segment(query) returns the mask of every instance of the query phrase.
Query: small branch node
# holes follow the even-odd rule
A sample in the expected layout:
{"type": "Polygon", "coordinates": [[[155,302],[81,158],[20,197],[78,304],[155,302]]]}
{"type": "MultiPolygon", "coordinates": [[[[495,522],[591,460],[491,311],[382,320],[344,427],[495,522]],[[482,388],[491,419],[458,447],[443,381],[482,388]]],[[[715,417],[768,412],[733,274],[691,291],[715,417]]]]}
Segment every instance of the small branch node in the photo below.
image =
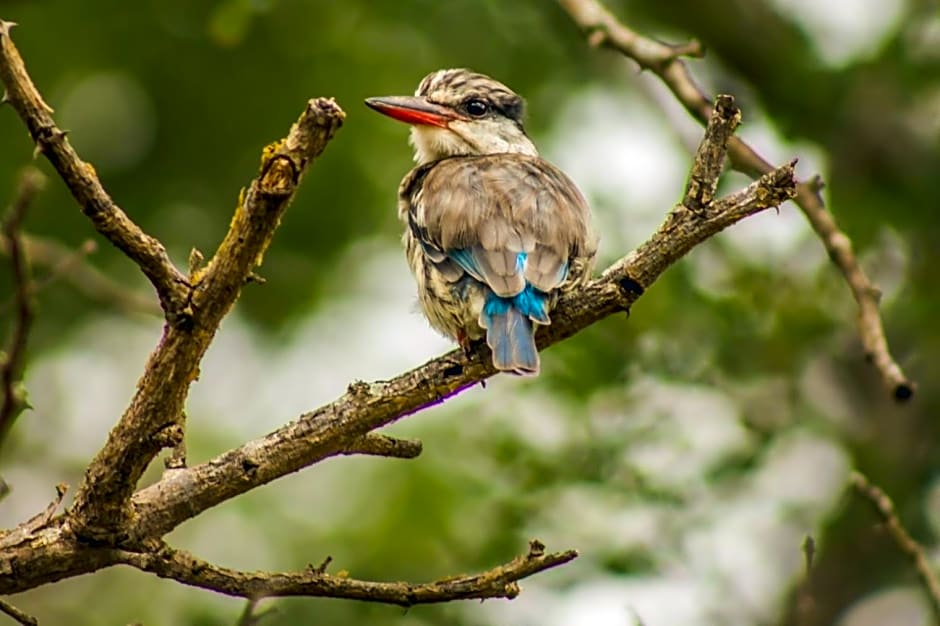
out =
{"type": "Polygon", "coordinates": [[[532,539],[529,543],[529,550],[527,556],[530,559],[539,558],[545,555],[546,547],[540,540],[536,539],[532,539]]]}
{"type": "Polygon", "coordinates": [[[698,39],[693,39],[684,44],[680,44],[672,46],[675,57],[703,58],[706,52],[704,47],[698,39]]]}
{"type": "Polygon", "coordinates": [[[251,271],[246,278],[246,284],[250,284],[252,283],[260,285],[266,285],[267,279],[262,276],[255,271],[251,271]]]}
{"type": "Polygon", "coordinates": [[[406,459],[413,459],[420,455],[423,449],[422,441],[415,439],[402,439],[378,433],[369,433],[351,442],[345,447],[342,453],[346,455],[358,454],[406,459]]]}
{"type": "Polygon", "coordinates": [[[313,566],[312,564],[308,565],[307,570],[308,571],[314,574],[321,576],[325,575],[328,567],[333,561],[333,557],[328,555],[324,559],[319,565],[313,566]]]}
{"type": "Polygon", "coordinates": [[[602,27],[594,27],[587,33],[587,41],[590,46],[596,48],[600,48],[606,41],[607,37],[607,33],[602,27]]]}
{"type": "Polygon", "coordinates": [[[195,247],[193,247],[190,252],[188,258],[188,273],[191,279],[201,269],[203,268],[205,259],[203,253],[195,247]]]}

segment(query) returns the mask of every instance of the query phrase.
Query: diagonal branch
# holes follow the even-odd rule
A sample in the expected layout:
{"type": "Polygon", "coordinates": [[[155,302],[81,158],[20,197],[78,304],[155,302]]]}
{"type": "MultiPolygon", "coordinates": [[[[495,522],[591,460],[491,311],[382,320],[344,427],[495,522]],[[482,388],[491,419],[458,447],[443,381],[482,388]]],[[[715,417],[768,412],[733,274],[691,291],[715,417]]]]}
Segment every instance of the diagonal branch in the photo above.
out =
{"type": "Polygon", "coordinates": [[[872,483],[860,472],[852,472],[850,479],[851,485],[859,496],[868,500],[886,527],[888,532],[897,546],[911,561],[931,604],[935,619],[940,621],[940,578],[924,549],[908,532],[897,515],[894,504],[888,495],[880,488],[872,483]]]}
{"type": "MultiPolygon", "coordinates": [[[[496,373],[484,346],[467,355],[458,349],[388,381],[352,383],[342,397],[302,416],[264,437],[227,452],[208,462],[165,475],[161,480],[133,495],[136,518],[134,536],[139,539],[162,535],[205,510],[256,487],[343,452],[364,434],[428,407],[440,403],[496,373]]],[[[744,217],[791,199],[795,186],[793,162],[758,179],[742,190],[713,202],[705,211],[691,211],[680,205],[671,213],[656,233],[645,243],[606,270],[603,275],[575,293],[565,295],[553,311],[552,324],[542,328],[536,338],[540,348],[548,347],[615,313],[625,311],[673,263],[698,244],[744,217]]],[[[728,106],[724,111],[734,116],[737,109],[728,106]]]]}
{"type": "MultiPolygon", "coordinates": [[[[45,583],[101,569],[132,558],[126,554],[140,554],[141,546],[151,545],[181,523],[222,502],[285,475],[336,455],[379,450],[379,437],[371,431],[443,401],[496,373],[485,347],[468,354],[455,350],[388,381],[352,383],[344,396],[309,413],[263,437],[240,446],[202,464],[165,473],[160,481],[135,493],[123,519],[94,518],[96,502],[116,502],[130,485],[118,464],[124,462],[137,469],[140,441],[123,444],[120,437],[109,443],[89,469],[82,489],[70,514],[51,519],[43,528],[10,531],[16,542],[0,544],[0,561],[11,565],[0,569],[0,594],[15,593],[45,583]],[[110,524],[102,536],[92,535],[89,523],[102,519],[110,524]],[[118,540],[125,551],[112,549],[118,540]]],[[[576,292],[563,295],[553,313],[553,324],[541,329],[536,340],[543,349],[614,313],[626,311],[670,265],[703,241],[741,219],[791,198],[796,189],[792,162],[761,177],[747,187],[693,211],[679,204],[647,242],[608,268],[604,274],[576,292]]],[[[719,108],[712,124],[730,125],[738,112],[730,103],[719,108]]],[[[330,101],[311,101],[311,108],[327,107],[337,126],[342,116],[330,101]]],[[[240,211],[254,205],[254,186],[240,211]]],[[[141,387],[154,385],[150,367],[141,387]]],[[[722,133],[707,132],[705,141],[715,141],[722,133]]],[[[283,147],[280,143],[267,153],[265,161],[283,147]]],[[[165,388],[153,387],[157,403],[165,388]]],[[[168,412],[161,416],[170,419],[175,414],[168,412]]],[[[153,411],[166,409],[158,404],[153,411]]]]}
{"type": "Polygon", "coordinates": [[[0,611],[1,611],[23,626],[38,626],[39,623],[37,619],[19,609],[6,601],[0,600],[0,611]]]}
{"type": "Polygon", "coordinates": [[[579,556],[575,550],[547,554],[541,542],[532,540],[527,553],[509,562],[479,574],[452,577],[428,583],[385,582],[361,581],[344,576],[327,574],[314,566],[302,572],[285,573],[273,572],[244,572],[220,567],[194,557],[189,553],[165,547],[155,552],[118,551],[118,562],[186,584],[228,595],[256,600],[267,597],[284,596],[329,597],[398,605],[405,607],[463,599],[514,598],[520,591],[517,581],[568,562],[579,556]]]}
{"type": "Polygon", "coordinates": [[[286,138],[267,147],[264,152],[259,175],[240,199],[228,232],[207,267],[197,271],[190,278],[193,289],[187,308],[190,318],[190,324],[167,326],[160,343],[151,355],[132,402],[87,470],[72,510],[76,531],[87,539],[110,542],[127,520],[129,499],[145,469],[162,448],[175,446],[182,438],[183,407],[190,385],[198,375],[199,364],[222,320],[239,296],[242,287],[262,257],[309,164],[320,154],[341,124],[345,114],[331,99],[311,99],[286,138]]]}
{"type": "Polygon", "coordinates": [[[188,291],[188,282],[185,276],[174,266],[161,242],[144,232],[113,200],[104,189],[92,166],[81,159],[68,141],[65,132],[58,128],[51,114],[53,110],[45,102],[29,76],[22,59],[10,36],[10,30],[15,23],[0,20],[0,81],[5,86],[4,101],[12,105],[28,129],[38,151],[46,157],[62,178],[84,213],[92,222],[97,231],[137,264],[156,290],[168,321],[175,323],[184,313],[188,291]]]}
{"type": "MultiPolygon", "coordinates": [[[[880,293],[861,268],[853,252],[850,239],[839,229],[831,213],[827,211],[819,194],[819,184],[817,179],[798,183],[795,201],[824,245],[831,259],[843,274],[858,305],[858,330],[866,353],[888,391],[899,401],[908,399],[914,394],[915,384],[909,380],[890,354],[879,310],[880,293]]],[[[702,49],[697,42],[684,46],[672,46],[643,36],[621,23],[597,0],[558,0],[562,7],[587,36],[589,43],[596,47],[604,46],[621,53],[657,75],[692,116],[706,124],[712,109],[708,96],[696,83],[681,56],[702,56],[702,49]]],[[[754,178],[766,174],[774,167],[741,139],[732,136],[727,145],[732,167],[754,178]]]]}
{"type": "Polygon", "coordinates": [[[0,444],[5,439],[14,421],[27,406],[25,392],[18,388],[24,367],[28,337],[34,316],[32,290],[28,261],[24,248],[21,226],[27,209],[45,182],[45,178],[37,169],[29,168],[23,172],[13,201],[0,226],[0,236],[9,253],[13,277],[14,320],[8,345],[4,353],[0,353],[0,444]]]}

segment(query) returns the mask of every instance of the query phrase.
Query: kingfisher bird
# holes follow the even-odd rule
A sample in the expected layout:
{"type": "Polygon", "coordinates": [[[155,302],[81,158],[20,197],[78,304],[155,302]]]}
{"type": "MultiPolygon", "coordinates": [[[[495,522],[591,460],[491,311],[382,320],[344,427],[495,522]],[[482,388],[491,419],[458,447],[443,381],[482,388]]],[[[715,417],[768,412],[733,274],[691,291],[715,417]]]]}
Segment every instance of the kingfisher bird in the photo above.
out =
{"type": "Polygon", "coordinates": [[[534,337],[537,326],[550,324],[549,314],[561,293],[588,281],[598,245],[587,203],[575,184],[559,168],[541,158],[523,127],[525,100],[497,80],[465,69],[446,69],[431,73],[420,82],[414,96],[369,97],[365,105],[383,114],[411,125],[410,142],[415,150],[416,167],[405,176],[398,189],[398,214],[405,226],[403,240],[408,263],[417,283],[419,304],[433,328],[458,342],[467,353],[475,342],[485,337],[496,369],[522,375],[536,375],[541,365],[534,337]]]}

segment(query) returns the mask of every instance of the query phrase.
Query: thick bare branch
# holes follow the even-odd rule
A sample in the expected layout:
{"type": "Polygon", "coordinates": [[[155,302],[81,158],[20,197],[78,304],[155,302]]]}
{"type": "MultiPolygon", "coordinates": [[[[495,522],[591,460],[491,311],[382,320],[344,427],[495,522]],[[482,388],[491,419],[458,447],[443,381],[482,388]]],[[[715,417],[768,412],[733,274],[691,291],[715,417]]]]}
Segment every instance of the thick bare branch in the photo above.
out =
{"type": "Polygon", "coordinates": [[[302,572],[285,573],[271,572],[243,572],[217,566],[194,557],[188,553],[166,547],[156,551],[143,553],[119,551],[118,562],[189,585],[228,595],[253,599],[278,596],[299,596],[340,598],[405,606],[469,599],[514,598],[519,594],[518,580],[568,562],[577,557],[577,552],[572,550],[548,554],[540,542],[533,540],[527,553],[505,564],[476,575],[458,576],[427,583],[385,582],[362,581],[343,576],[331,575],[312,567],[302,572]]]}
{"type": "Polygon", "coordinates": [[[14,198],[6,215],[0,225],[0,236],[9,252],[11,262],[13,287],[14,319],[8,344],[3,354],[0,354],[0,444],[5,439],[13,423],[26,406],[25,392],[18,388],[25,361],[27,342],[34,315],[31,290],[31,283],[28,260],[24,250],[21,227],[27,209],[45,181],[45,177],[36,169],[28,168],[22,173],[14,198]]]}
{"type": "Polygon", "coordinates": [[[5,99],[17,112],[28,129],[39,152],[46,157],[62,178],[84,213],[92,222],[96,230],[137,264],[156,289],[168,321],[175,324],[184,313],[189,291],[187,279],[171,262],[162,243],[144,232],[113,200],[104,189],[92,166],[80,159],[68,140],[65,132],[58,128],[52,116],[53,110],[45,102],[29,76],[22,59],[10,36],[11,22],[0,21],[0,80],[6,88],[5,99]]]}
{"type": "MultiPolygon", "coordinates": [[[[884,385],[896,400],[908,400],[913,394],[916,386],[905,374],[890,354],[879,310],[879,292],[861,268],[852,250],[851,241],[838,227],[831,213],[827,211],[819,194],[819,182],[815,179],[799,183],[795,200],[822,241],[831,259],[843,274],[859,307],[858,328],[865,351],[878,373],[884,385]]],[[[702,56],[702,50],[697,41],[685,46],[672,46],[643,36],[621,23],[596,0],[559,0],[560,4],[583,31],[592,45],[607,47],[621,53],[657,75],[692,116],[705,124],[713,110],[709,98],[696,83],[681,56],[702,56]]],[[[741,139],[732,136],[727,145],[732,167],[752,177],[765,175],[774,167],[741,139]]]]}
{"type": "Polygon", "coordinates": [[[869,501],[884,524],[891,537],[897,546],[911,561],[931,604],[935,618],[940,622],[940,582],[937,572],[920,544],[912,538],[900,520],[890,497],[881,489],[872,483],[862,473],[852,472],[851,483],[857,494],[869,501]]]}
{"type": "Polygon", "coordinates": [[[166,326],[162,340],[150,357],[131,404],[88,469],[72,510],[75,530],[83,536],[99,541],[110,540],[127,519],[129,499],[145,469],[162,448],[177,446],[183,435],[183,407],[190,385],[198,375],[199,364],[222,320],[237,299],[246,280],[262,257],[307,167],[323,150],[343,121],[345,114],[331,99],[312,99],[285,139],[265,148],[259,175],[240,200],[228,232],[208,266],[189,277],[193,288],[187,308],[190,324],[166,326]]]}
{"type": "MultiPolygon", "coordinates": [[[[264,437],[227,452],[207,463],[166,472],[161,480],[135,494],[127,517],[112,524],[104,546],[77,539],[72,529],[77,528],[85,539],[89,538],[79,506],[95,507],[94,487],[99,480],[116,480],[109,472],[133,457],[121,456],[121,438],[108,444],[118,453],[108,468],[101,468],[104,451],[86,477],[85,493],[77,499],[73,515],[51,519],[47,526],[16,535],[17,542],[0,544],[6,568],[0,567],[0,593],[12,593],[123,562],[129,557],[112,546],[119,541],[129,554],[137,554],[178,525],[213,506],[273,480],[335,455],[392,449],[418,451],[412,443],[387,441],[370,432],[457,394],[495,373],[485,347],[468,354],[456,350],[388,381],[353,383],[341,398],[301,417],[264,437]]],[[[578,292],[565,295],[553,312],[553,324],[541,329],[536,339],[540,347],[547,347],[610,315],[627,310],[670,265],[700,242],[747,216],[785,201],[795,193],[793,163],[774,170],[740,191],[692,211],[679,204],[649,241],[616,263],[578,292]]],[[[167,390],[144,378],[140,388],[151,386],[158,400],[167,390]]],[[[108,486],[98,494],[107,502],[120,491],[108,486]]],[[[179,352],[176,363],[195,363],[190,352],[179,352]]],[[[280,144],[266,154],[266,164],[282,148],[280,144]]],[[[254,187],[240,212],[253,205],[254,187]]],[[[722,133],[708,132],[705,141],[715,141],[722,133]]],[[[117,478],[120,489],[128,486],[120,472],[117,478]]],[[[161,362],[163,344],[151,361],[161,362]]],[[[214,258],[206,272],[222,266],[214,258]]],[[[201,307],[193,318],[199,329],[201,307]]],[[[213,284],[205,276],[195,285],[213,284]]],[[[311,106],[330,105],[327,101],[314,101],[311,106]]],[[[247,221],[236,217],[233,228],[247,221]]],[[[165,412],[160,415],[170,420],[175,413],[165,412]]],[[[256,257],[241,254],[247,261],[256,257]]]]}
{"type": "MultiPolygon", "coordinates": [[[[341,453],[367,433],[451,397],[496,373],[485,348],[481,347],[468,356],[458,349],[388,381],[353,383],[341,398],[302,416],[266,436],[229,451],[205,463],[168,474],[158,482],[138,492],[133,499],[136,515],[135,534],[140,538],[163,535],[186,520],[211,507],[265,483],[341,453]]],[[[543,349],[614,313],[624,311],[674,262],[707,238],[751,214],[786,201],[795,191],[793,163],[766,174],[743,190],[718,200],[702,211],[691,211],[679,205],[647,242],[606,270],[603,275],[582,289],[561,299],[552,316],[552,323],[537,334],[537,344],[543,349]]]]}

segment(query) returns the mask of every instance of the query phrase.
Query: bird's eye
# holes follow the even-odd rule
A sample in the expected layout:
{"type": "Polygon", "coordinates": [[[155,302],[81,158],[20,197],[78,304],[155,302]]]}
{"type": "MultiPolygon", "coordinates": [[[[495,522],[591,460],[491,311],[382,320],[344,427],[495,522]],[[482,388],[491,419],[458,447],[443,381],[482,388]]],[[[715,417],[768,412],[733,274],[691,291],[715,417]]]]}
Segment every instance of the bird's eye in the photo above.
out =
{"type": "Polygon", "coordinates": [[[488,111],[488,106],[485,101],[478,99],[469,99],[464,106],[468,115],[479,118],[485,115],[488,111]]]}

